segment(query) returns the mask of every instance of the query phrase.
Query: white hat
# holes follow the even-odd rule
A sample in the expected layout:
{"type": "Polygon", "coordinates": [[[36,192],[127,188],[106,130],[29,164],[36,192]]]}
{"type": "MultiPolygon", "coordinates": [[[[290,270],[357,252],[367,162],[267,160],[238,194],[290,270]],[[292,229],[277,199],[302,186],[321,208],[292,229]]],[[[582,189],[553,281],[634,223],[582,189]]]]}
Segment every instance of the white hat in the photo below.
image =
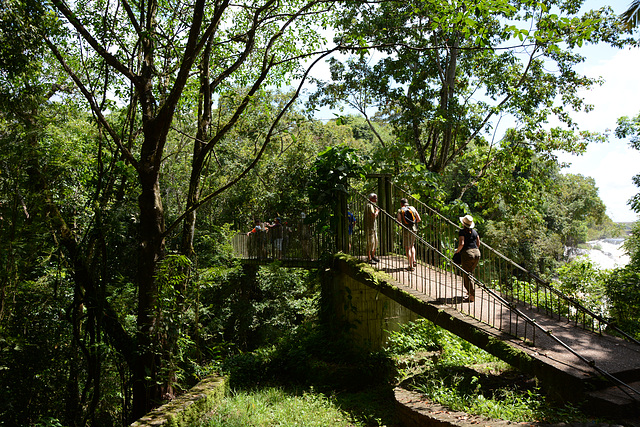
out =
{"type": "Polygon", "coordinates": [[[474,218],[470,215],[465,215],[467,216],[461,217],[459,218],[461,222],[465,227],[470,228],[474,228],[475,226],[473,219],[474,218]]]}

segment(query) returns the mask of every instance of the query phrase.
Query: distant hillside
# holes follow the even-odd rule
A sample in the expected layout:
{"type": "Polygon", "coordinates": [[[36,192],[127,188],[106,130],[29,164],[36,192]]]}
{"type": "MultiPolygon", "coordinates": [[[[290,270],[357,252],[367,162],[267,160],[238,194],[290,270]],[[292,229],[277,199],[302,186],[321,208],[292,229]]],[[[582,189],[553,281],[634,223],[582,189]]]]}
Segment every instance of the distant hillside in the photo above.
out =
{"type": "Polygon", "coordinates": [[[588,228],[586,241],[591,241],[612,238],[626,238],[631,232],[634,222],[621,222],[615,223],[607,218],[603,223],[598,225],[590,224],[588,228]]]}

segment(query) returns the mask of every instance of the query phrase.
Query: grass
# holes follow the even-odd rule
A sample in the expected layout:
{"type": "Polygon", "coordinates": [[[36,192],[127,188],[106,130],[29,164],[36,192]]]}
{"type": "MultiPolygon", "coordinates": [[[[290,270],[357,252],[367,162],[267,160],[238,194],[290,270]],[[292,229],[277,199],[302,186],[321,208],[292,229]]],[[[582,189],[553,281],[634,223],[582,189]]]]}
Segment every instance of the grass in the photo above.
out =
{"type": "Polygon", "coordinates": [[[300,394],[292,393],[278,387],[269,387],[258,390],[235,392],[225,399],[220,406],[198,425],[198,427],[242,427],[251,426],[256,427],[279,426],[285,427],[292,426],[318,427],[325,426],[363,426],[367,425],[357,421],[347,412],[339,408],[333,399],[322,394],[310,392],[304,392],[300,394]]]}
{"type": "Polygon", "coordinates": [[[580,421],[586,418],[572,405],[556,406],[550,403],[535,385],[535,381],[528,377],[519,375],[511,369],[482,374],[471,367],[433,367],[427,374],[414,378],[407,388],[420,392],[432,400],[453,410],[494,419],[500,419],[515,422],[527,422],[540,421],[549,422],[580,421]]]}
{"type": "Polygon", "coordinates": [[[549,400],[539,388],[535,379],[518,371],[486,352],[425,320],[421,320],[404,326],[400,332],[392,334],[389,344],[389,350],[403,367],[401,381],[404,388],[424,394],[426,398],[456,411],[515,422],[545,422],[549,423],[573,421],[586,421],[591,419],[571,404],[560,404],[549,400]]]}
{"type": "Polygon", "coordinates": [[[515,422],[544,422],[548,423],[593,421],[572,405],[562,405],[548,400],[539,388],[535,379],[520,372],[486,352],[425,320],[420,320],[403,326],[400,332],[392,333],[385,354],[371,355],[358,359],[343,346],[336,350],[329,340],[319,340],[311,334],[305,339],[299,336],[274,350],[243,354],[227,365],[234,391],[213,411],[195,427],[298,426],[338,426],[395,427],[399,426],[394,407],[393,386],[397,384],[425,395],[426,399],[456,411],[515,422]],[[390,371],[387,365],[393,359],[396,368],[390,371]],[[322,341],[322,346],[313,346],[322,341]]]}

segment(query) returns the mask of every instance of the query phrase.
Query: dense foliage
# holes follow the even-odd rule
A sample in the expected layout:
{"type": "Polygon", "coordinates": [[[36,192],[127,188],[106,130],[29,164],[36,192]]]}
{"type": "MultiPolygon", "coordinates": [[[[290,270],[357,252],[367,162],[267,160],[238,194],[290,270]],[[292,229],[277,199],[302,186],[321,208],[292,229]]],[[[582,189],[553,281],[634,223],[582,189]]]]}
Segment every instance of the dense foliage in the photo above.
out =
{"type": "MultiPolygon", "coordinates": [[[[537,153],[549,153],[559,149],[579,152],[584,149],[584,141],[572,132],[575,128],[570,110],[589,110],[578,95],[581,88],[588,88],[597,81],[574,72],[575,65],[585,60],[575,50],[583,44],[605,42],[620,46],[619,25],[610,7],[579,13],[582,2],[549,1],[541,2],[490,0],[441,2],[434,0],[372,2],[362,1],[346,2],[337,24],[337,39],[344,43],[357,43],[362,49],[344,62],[331,60],[332,81],[320,83],[320,90],[314,98],[321,104],[333,105],[345,98],[365,116],[373,110],[377,118],[393,125],[395,140],[391,143],[412,151],[413,156],[401,160],[421,163],[430,171],[441,172],[472,144],[494,147],[501,144],[499,136],[506,132],[500,121],[516,122],[505,139],[516,148],[524,143],[537,153]],[[568,126],[549,129],[548,122],[553,115],[568,126]]],[[[493,157],[488,155],[482,163],[489,164],[493,157]]]]}
{"type": "MultiPolygon", "coordinates": [[[[624,44],[617,21],[608,8],[577,15],[579,1],[522,2],[516,1],[438,2],[275,0],[251,1],[66,1],[6,0],[0,8],[0,396],[0,421],[8,425],[123,425],[185,389],[203,375],[226,368],[240,383],[256,374],[294,372],[329,376],[343,346],[328,342],[312,324],[318,320],[318,282],[312,273],[273,267],[243,268],[231,253],[230,239],[258,219],[297,219],[312,210],[320,212],[350,181],[368,171],[393,173],[397,181],[451,217],[472,212],[484,237],[531,270],[548,274],[562,259],[564,246],[585,241],[589,229],[608,222],[592,179],[561,174],[552,151],[559,149],[580,152],[591,137],[572,130],[568,109],[586,109],[576,94],[594,81],[573,72],[580,59],[569,49],[582,43],[624,44]],[[318,99],[331,105],[347,98],[363,117],[345,116],[323,124],[297,102],[312,65],[338,50],[356,55],[345,64],[331,63],[335,81],[322,84],[318,99]],[[508,113],[515,115],[522,125],[489,143],[490,119],[508,113]],[[571,126],[546,131],[542,125],[553,112],[571,126]],[[556,63],[559,72],[548,73],[539,54],[556,63]],[[468,103],[475,90],[485,92],[486,100],[468,103]],[[325,28],[336,34],[335,44],[323,38],[325,28]],[[556,94],[563,94],[563,105],[553,104],[556,94]],[[378,110],[372,117],[366,109],[373,104],[378,110]],[[524,30],[531,20],[536,31],[524,30]]],[[[634,309],[634,269],[609,287],[618,296],[615,314],[621,317],[634,309]]],[[[348,355],[362,363],[351,372],[366,384],[370,365],[386,373],[386,359],[348,355]]]]}
{"type": "MultiPolygon", "coordinates": [[[[625,241],[624,245],[630,257],[630,262],[624,267],[615,269],[604,281],[607,297],[611,305],[611,317],[618,323],[621,328],[634,334],[640,340],[640,225],[637,221],[632,227],[629,236],[625,241]]],[[[620,138],[628,138],[632,147],[640,151],[640,114],[632,118],[626,117],[619,118],[616,136],[620,138]]],[[[635,195],[628,203],[635,212],[640,214],[640,195],[635,195]]],[[[635,185],[640,187],[640,175],[636,175],[633,179],[635,185]]]]}

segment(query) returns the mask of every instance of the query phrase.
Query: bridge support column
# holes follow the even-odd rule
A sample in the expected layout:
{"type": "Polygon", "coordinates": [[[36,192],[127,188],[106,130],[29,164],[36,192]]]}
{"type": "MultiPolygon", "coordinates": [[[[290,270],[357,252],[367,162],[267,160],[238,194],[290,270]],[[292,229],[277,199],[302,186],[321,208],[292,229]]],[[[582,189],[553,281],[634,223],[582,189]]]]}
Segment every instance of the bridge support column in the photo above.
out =
{"type": "Polygon", "coordinates": [[[322,276],[322,291],[324,320],[331,330],[337,333],[345,333],[352,337],[353,342],[373,351],[382,349],[386,344],[390,331],[398,331],[402,324],[418,319],[420,316],[368,285],[336,269],[326,270],[322,276]]]}
{"type": "Polygon", "coordinates": [[[250,308],[254,303],[255,299],[258,294],[258,282],[257,277],[259,265],[255,264],[242,264],[243,273],[237,284],[239,290],[237,303],[235,307],[236,312],[237,330],[237,344],[244,350],[253,346],[255,338],[252,333],[251,324],[253,320],[250,308]]]}

